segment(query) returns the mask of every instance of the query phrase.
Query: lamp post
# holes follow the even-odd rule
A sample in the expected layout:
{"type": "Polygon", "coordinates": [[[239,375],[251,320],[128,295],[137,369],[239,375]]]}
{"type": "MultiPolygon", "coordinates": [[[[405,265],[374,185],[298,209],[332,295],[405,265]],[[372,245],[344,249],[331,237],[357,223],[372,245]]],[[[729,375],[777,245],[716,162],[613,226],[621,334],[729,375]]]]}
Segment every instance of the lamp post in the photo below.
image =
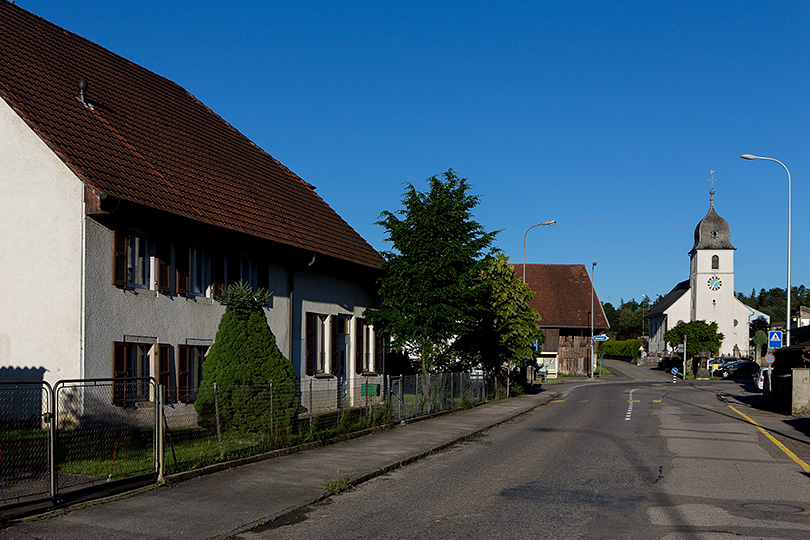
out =
{"type": "Polygon", "coordinates": [[[535,227],[547,225],[552,226],[556,224],[556,220],[548,220],[541,223],[536,224],[528,228],[524,234],[523,241],[523,283],[526,284],[526,275],[525,271],[526,261],[526,237],[529,231],[535,227]]]}
{"type": "Polygon", "coordinates": [[[790,173],[786,165],[777,159],[769,157],[756,156],[751,154],[744,154],[739,157],[746,160],[766,160],[776,162],[783,166],[787,174],[788,182],[788,209],[787,264],[787,289],[786,326],[786,335],[785,346],[790,346],[791,318],[791,233],[792,211],[792,197],[791,178],[790,173]]]}
{"type": "Polygon", "coordinates": [[[594,298],[595,294],[594,277],[594,272],[597,262],[595,261],[592,263],[591,280],[592,289],[591,294],[590,325],[590,331],[591,337],[589,345],[590,349],[590,378],[593,378],[594,358],[595,354],[594,339],[594,298]]]}
{"type": "Polygon", "coordinates": [[[641,304],[642,320],[642,339],[644,335],[644,325],[645,327],[644,318],[644,299],[650,300],[649,299],[649,297],[645,294],[641,294],[642,300],[640,304],[641,304]]]}

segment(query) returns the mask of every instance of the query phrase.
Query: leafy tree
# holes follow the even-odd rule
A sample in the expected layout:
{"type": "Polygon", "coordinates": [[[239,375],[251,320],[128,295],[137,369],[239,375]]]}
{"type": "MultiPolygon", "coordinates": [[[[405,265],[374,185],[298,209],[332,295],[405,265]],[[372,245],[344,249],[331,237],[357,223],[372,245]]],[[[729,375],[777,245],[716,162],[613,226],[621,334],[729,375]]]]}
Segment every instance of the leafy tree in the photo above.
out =
{"type": "Polygon", "coordinates": [[[759,329],[761,330],[757,330],[752,340],[752,341],[755,346],[759,357],[763,354],[765,345],[768,343],[768,338],[767,334],[765,330],[759,329]]]}
{"type": "Polygon", "coordinates": [[[724,335],[718,331],[718,326],[716,322],[707,323],[706,321],[698,320],[700,321],[683,322],[678,324],[664,334],[665,341],[671,346],[675,348],[684,343],[684,335],[687,342],[686,351],[687,357],[694,357],[698,355],[703,348],[707,349],[712,354],[717,354],[724,338],[724,335]]]}
{"type": "Polygon", "coordinates": [[[469,364],[482,366],[487,373],[493,373],[499,370],[503,363],[508,360],[517,361],[520,365],[534,357],[531,346],[537,340],[538,345],[544,342],[545,336],[538,326],[540,319],[539,313],[527,304],[534,294],[529,286],[519,280],[515,280],[515,273],[506,256],[500,252],[496,257],[485,259],[479,289],[483,296],[480,302],[481,309],[478,313],[470,331],[456,340],[454,347],[469,364]]]}
{"type": "Polygon", "coordinates": [[[455,338],[466,334],[476,321],[475,313],[480,313],[482,295],[478,288],[483,270],[483,259],[490,254],[496,233],[487,231],[473,219],[472,210],[479,202],[479,197],[469,194],[470,184],[451,169],[439,176],[428,178],[429,192],[420,192],[409,183],[402,198],[403,208],[395,213],[384,211],[378,224],[385,228],[387,241],[391,242],[394,250],[382,253],[384,275],[379,282],[383,305],[378,310],[367,310],[364,316],[377,327],[392,336],[391,346],[419,356],[423,375],[434,369],[443,370],[452,367],[454,361],[449,349],[455,338]]]}
{"type": "Polygon", "coordinates": [[[226,305],[226,310],[220,321],[215,341],[203,362],[203,375],[195,405],[200,425],[208,428],[216,424],[213,385],[217,383],[219,413],[225,425],[250,431],[270,430],[272,409],[273,428],[282,432],[290,427],[292,418],[298,407],[298,400],[295,388],[296,377],[291,362],[283,356],[269,327],[263,309],[270,295],[262,289],[255,291],[248,283],[240,282],[227,287],[222,303],[226,305]]]}

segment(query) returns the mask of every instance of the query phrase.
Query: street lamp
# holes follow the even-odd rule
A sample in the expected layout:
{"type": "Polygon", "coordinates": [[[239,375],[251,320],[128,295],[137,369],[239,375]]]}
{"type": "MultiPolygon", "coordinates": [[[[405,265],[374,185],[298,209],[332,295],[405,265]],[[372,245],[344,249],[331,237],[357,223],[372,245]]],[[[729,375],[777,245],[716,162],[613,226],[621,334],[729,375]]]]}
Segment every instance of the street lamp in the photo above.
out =
{"type": "Polygon", "coordinates": [[[592,289],[591,293],[590,328],[591,337],[589,346],[591,351],[590,356],[590,378],[593,378],[593,372],[595,351],[594,342],[594,298],[595,294],[594,277],[594,272],[597,262],[595,261],[592,263],[591,280],[592,289]]]}
{"type": "Polygon", "coordinates": [[[523,241],[523,282],[525,285],[526,281],[525,269],[526,263],[526,236],[530,230],[536,227],[545,225],[552,226],[556,224],[556,220],[548,220],[541,223],[536,224],[528,228],[524,234],[523,241]]]}
{"type": "Polygon", "coordinates": [[[642,316],[642,339],[644,335],[644,324],[645,326],[644,319],[644,301],[645,297],[648,301],[650,299],[649,298],[646,294],[642,294],[641,308],[642,316]]]}
{"type": "Polygon", "coordinates": [[[776,162],[783,166],[787,174],[788,180],[788,228],[787,263],[787,289],[786,326],[786,335],[785,346],[790,346],[791,316],[791,241],[792,203],[791,201],[792,197],[791,178],[789,170],[782,162],[775,158],[758,156],[748,154],[744,154],[739,157],[746,160],[766,160],[776,162]]]}

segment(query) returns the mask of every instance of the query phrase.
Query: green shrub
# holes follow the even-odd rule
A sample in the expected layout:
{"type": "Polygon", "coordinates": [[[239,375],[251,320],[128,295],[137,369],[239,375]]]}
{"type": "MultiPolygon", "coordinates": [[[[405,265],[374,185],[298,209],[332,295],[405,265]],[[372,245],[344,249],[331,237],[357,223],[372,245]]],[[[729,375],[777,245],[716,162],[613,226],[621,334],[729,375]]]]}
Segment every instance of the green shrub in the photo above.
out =
{"type": "Polygon", "coordinates": [[[250,432],[277,430],[281,432],[288,431],[298,407],[295,376],[291,362],[283,356],[267,323],[263,308],[270,295],[262,290],[254,291],[250,285],[241,282],[228,287],[223,303],[227,306],[219,325],[215,341],[203,362],[203,376],[195,406],[201,426],[211,428],[216,424],[213,385],[217,383],[219,411],[222,422],[228,429],[241,429],[250,432]]]}
{"type": "Polygon", "coordinates": [[[609,357],[640,358],[640,353],[641,341],[637,339],[629,339],[631,340],[617,341],[606,341],[601,344],[598,351],[601,356],[609,357]]]}

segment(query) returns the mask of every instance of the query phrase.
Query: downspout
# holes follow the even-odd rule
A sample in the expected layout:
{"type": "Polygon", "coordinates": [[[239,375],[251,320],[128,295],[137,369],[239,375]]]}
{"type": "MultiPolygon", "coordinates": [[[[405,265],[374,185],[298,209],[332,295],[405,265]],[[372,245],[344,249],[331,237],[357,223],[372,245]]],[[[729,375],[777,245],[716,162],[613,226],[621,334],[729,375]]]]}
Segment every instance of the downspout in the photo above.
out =
{"type": "Polygon", "coordinates": [[[288,344],[289,353],[288,357],[292,363],[293,360],[294,342],[294,330],[295,326],[294,309],[294,301],[295,275],[302,270],[305,270],[312,267],[315,263],[317,254],[313,253],[311,259],[307,265],[290,271],[288,280],[289,300],[289,346],[288,344]]]}

